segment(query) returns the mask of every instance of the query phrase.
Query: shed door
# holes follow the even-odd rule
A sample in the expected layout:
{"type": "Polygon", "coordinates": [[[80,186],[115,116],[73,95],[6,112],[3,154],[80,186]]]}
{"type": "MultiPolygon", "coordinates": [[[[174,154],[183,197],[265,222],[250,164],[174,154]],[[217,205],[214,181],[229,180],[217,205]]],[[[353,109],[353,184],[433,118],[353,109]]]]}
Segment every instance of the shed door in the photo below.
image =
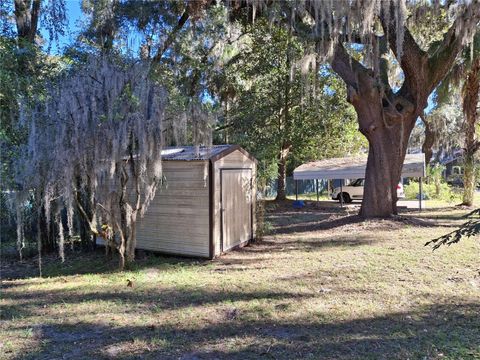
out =
{"type": "Polygon", "coordinates": [[[246,241],[252,239],[252,203],[252,169],[245,169],[221,169],[221,198],[222,220],[222,235],[221,250],[225,251],[246,241]]]}

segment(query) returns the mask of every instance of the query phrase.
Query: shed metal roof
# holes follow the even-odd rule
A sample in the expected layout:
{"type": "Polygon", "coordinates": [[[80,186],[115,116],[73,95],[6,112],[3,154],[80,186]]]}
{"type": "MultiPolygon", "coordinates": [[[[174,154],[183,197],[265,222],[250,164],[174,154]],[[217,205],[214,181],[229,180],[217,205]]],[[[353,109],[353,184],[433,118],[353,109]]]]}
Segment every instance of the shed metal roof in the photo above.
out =
{"type": "MultiPolygon", "coordinates": [[[[296,168],[293,174],[295,180],[320,179],[350,179],[365,178],[367,158],[366,156],[355,157],[333,158],[306,163],[296,168]]],[[[403,166],[402,173],[402,177],[425,177],[425,157],[422,152],[421,154],[407,154],[403,166]]]]}
{"type": "Polygon", "coordinates": [[[170,147],[166,147],[162,149],[161,155],[163,160],[180,161],[207,160],[224,152],[239,147],[236,145],[214,145],[210,146],[190,146],[170,147]]]}

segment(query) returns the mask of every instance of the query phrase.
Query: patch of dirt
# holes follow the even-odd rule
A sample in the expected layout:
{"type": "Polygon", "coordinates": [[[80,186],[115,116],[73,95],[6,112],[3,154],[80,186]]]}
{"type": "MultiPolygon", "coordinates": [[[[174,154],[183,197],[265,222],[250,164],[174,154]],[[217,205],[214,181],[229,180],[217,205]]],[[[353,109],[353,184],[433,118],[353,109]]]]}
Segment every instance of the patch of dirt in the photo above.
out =
{"type": "Polygon", "coordinates": [[[84,340],[95,339],[99,338],[103,335],[103,331],[93,327],[87,328],[79,327],[75,327],[74,331],[63,331],[58,329],[54,326],[41,324],[37,326],[33,327],[35,337],[44,340],[49,340],[53,342],[61,343],[70,342],[79,342],[84,340]]]}
{"type": "Polygon", "coordinates": [[[225,317],[226,319],[231,321],[236,319],[238,317],[239,313],[238,309],[236,308],[230,308],[225,311],[225,317]]]}
{"type": "Polygon", "coordinates": [[[122,354],[124,350],[124,346],[120,345],[114,345],[116,344],[108,346],[104,351],[104,354],[108,357],[114,359],[121,355],[122,354]]]}
{"type": "Polygon", "coordinates": [[[294,329],[287,327],[275,327],[264,330],[264,334],[275,338],[279,340],[300,341],[310,341],[310,337],[309,335],[297,330],[298,329],[294,329]]]}
{"type": "Polygon", "coordinates": [[[302,233],[311,231],[332,230],[336,232],[369,231],[374,231],[381,230],[392,231],[401,229],[406,225],[410,225],[416,227],[435,227],[446,224],[439,224],[436,219],[425,218],[425,213],[421,213],[422,217],[417,217],[418,212],[412,213],[406,212],[407,215],[397,215],[384,219],[365,219],[358,215],[359,208],[355,207],[346,208],[342,209],[337,207],[318,207],[313,203],[306,202],[306,206],[301,209],[293,209],[291,202],[287,201],[273,204],[269,204],[269,211],[267,216],[267,220],[275,224],[273,234],[277,234],[302,233]]]}
{"type": "Polygon", "coordinates": [[[191,353],[183,354],[180,358],[180,360],[200,360],[204,357],[200,357],[200,354],[193,352],[191,353]]]}
{"type": "Polygon", "coordinates": [[[146,276],[148,276],[150,278],[154,278],[162,274],[161,270],[160,270],[157,268],[152,267],[144,270],[146,276]]]}
{"type": "MultiPolygon", "coordinates": [[[[8,259],[2,258],[0,262],[0,272],[2,280],[10,280],[28,277],[38,276],[39,272],[38,267],[38,256],[33,258],[27,259],[21,262],[17,260],[8,259]]],[[[46,257],[47,262],[49,257],[46,257]]]]}

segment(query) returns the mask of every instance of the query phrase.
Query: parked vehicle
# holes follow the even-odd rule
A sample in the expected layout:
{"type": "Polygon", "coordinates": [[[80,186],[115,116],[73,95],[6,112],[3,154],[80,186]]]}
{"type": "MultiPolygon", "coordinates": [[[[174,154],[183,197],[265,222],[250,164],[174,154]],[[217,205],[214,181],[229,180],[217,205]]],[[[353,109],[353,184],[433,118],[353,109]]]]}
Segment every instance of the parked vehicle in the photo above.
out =
{"type": "MultiPolygon", "coordinates": [[[[344,203],[350,203],[354,200],[363,199],[364,187],[364,183],[365,179],[357,179],[350,184],[342,187],[335,187],[331,195],[331,199],[341,201],[342,197],[344,203]]],[[[399,183],[397,186],[397,196],[400,200],[400,198],[405,198],[403,184],[399,183]]]]}
{"type": "Polygon", "coordinates": [[[463,188],[464,186],[463,180],[464,174],[464,167],[460,165],[451,165],[448,174],[446,177],[446,181],[448,185],[456,187],[460,187],[463,188]]]}

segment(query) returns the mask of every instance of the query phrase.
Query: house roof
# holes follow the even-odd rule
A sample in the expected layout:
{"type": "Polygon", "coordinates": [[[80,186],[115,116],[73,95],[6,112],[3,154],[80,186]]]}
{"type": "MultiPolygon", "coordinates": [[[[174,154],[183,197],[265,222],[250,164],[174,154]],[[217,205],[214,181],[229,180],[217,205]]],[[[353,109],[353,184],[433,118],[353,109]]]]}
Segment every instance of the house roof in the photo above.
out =
{"type": "MultiPolygon", "coordinates": [[[[333,158],[306,163],[298,167],[294,170],[294,179],[298,180],[315,179],[349,179],[364,178],[366,169],[367,157],[365,156],[353,157],[333,158]]],[[[422,154],[407,154],[403,166],[402,173],[402,177],[425,177],[425,160],[423,152],[422,154]]]]}
{"type": "Polygon", "coordinates": [[[162,160],[169,161],[183,161],[206,160],[210,160],[215,161],[224,156],[236,150],[238,150],[254,161],[257,160],[238,145],[224,144],[223,145],[201,146],[190,146],[168,147],[163,148],[161,154],[162,160]]]}
{"type": "Polygon", "coordinates": [[[233,146],[234,145],[214,145],[210,146],[188,146],[170,147],[166,147],[162,149],[161,154],[163,160],[174,160],[178,161],[181,160],[185,161],[200,160],[207,160],[219,154],[233,146]]]}
{"type": "Polygon", "coordinates": [[[462,160],[463,159],[464,151],[463,149],[456,149],[446,154],[439,159],[438,163],[443,164],[441,165],[446,165],[456,161],[462,160]]]}

